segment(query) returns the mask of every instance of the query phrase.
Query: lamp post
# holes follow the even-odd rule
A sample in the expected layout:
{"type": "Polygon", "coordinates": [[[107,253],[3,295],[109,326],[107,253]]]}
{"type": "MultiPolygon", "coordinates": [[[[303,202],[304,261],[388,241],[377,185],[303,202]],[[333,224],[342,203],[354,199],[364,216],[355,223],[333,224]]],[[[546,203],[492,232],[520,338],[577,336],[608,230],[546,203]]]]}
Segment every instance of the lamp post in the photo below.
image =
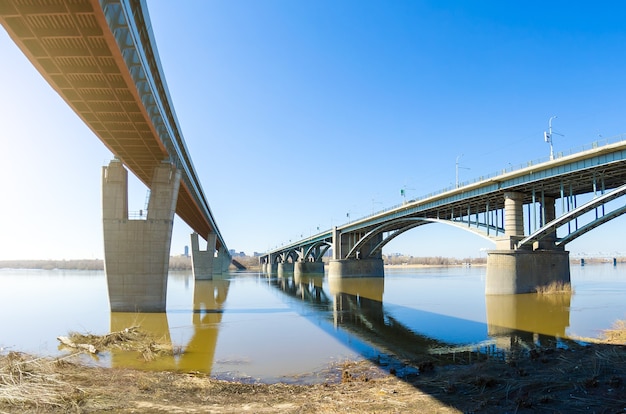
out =
{"type": "Polygon", "coordinates": [[[552,120],[558,117],[556,115],[549,118],[549,128],[548,132],[544,132],[544,140],[549,143],[550,147],[550,160],[553,160],[554,158],[553,146],[552,141],[552,120]]]}
{"type": "Polygon", "coordinates": [[[456,157],[455,168],[455,176],[456,174],[455,183],[455,188],[459,188],[459,168],[468,169],[468,170],[471,168],[465,167],[459,167],[459,162],[460,158],[465,154],[462,154],[456,157]]]}

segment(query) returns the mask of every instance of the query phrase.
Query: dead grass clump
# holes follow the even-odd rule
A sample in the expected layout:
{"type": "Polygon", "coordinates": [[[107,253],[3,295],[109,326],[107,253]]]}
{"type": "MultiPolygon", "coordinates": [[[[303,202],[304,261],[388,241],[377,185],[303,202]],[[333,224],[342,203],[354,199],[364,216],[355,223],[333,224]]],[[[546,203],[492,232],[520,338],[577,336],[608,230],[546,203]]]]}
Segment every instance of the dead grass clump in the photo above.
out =
{"type": "Polygon", "coordinates": [[[554,281],[547,285],[537,286],[536,285],[535,289],[538,294],[546,295],[573,292],[572,288],[570,283],[565,282],[561,281],[554,281]]]}
{"type": "Polygon", "coordinates": [[[612,344],[626,344],[626,321],[623,320],[619,320],[614,323],[612,328],[602,331],[602,341],[612,344]]]}
{"type": "Polygon", "coordinates": [[[174,356],[179,350],[173,348],[170,343],[165,343],[162,339],[156,338],[143,331],[137,326],[133,326],[119,331],[103,335],[83,334],[71,332],[69,337],[59,337],[58,339],[63,346],[80,350],[87,350],[92,353],[97,353],[113,349],[118,349],[126,351],[131,351],[139,353],[145,361],[152,361],[161,356],[174,356]]]}
{"type": "Polygon", "coordinates": [[[11,352],[6,355],[0,356],[0,405],[8,405],[14,407],[56,407],[66,409],[80,406],[85,396],[84,391],[62,380],[59,375],[55,372],[54,361],[38,358],[33,358],[17,352],[11,352]]]}

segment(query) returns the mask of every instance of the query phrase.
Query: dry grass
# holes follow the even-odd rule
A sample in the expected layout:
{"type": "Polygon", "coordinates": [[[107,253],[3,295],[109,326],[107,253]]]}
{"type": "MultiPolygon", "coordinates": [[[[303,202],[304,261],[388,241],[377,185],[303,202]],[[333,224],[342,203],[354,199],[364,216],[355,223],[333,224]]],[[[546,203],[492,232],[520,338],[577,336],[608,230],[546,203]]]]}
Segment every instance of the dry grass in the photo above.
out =
{"type": "Polygon", "coordinates": [[[14,408],[23,407],[56,407],[66,409],[79,406],[85,395],[83,390],[63,380],[56,370],[58,364],[62,364],[61,360],[52,361],[48,359],[34,358],[18,352],[11,352],[7,355],[0,357],[0,405],[7,405],[14,408]]]}
{"type": "MultiPolygon", "coordinates": [[[[364,361],[339,365],[325,375],[326,383],[308,386],[283,384],[250,384],[220,381],[198,373],[149,372],[120,369],[91,368],[68,362],[68,357],[54,360],[37,358],[14,352],[0,356],[0,412],[43,413],[89,413],[110,412],[133,413],[176,412],[204,412],[227,413],[239,412],[314,413],[361,412],[453,413],[596,412],[623,412],[626,405],[626,347],[605,344],[581,345],[571,342],[567,348],[537,348],[511,353],[505,358],[456,358],[457,364],[445,363],[443,359],[406,362],[413,370],[401,370],[404,374],[364,361]]],[[[139,350],[153,341],[135,327],[101,336],[72,334],[71,338],[82,343],[89,341],[103,349],[114,347],[139,350]],[[131,342],[145,345],[130,347],[131,342]]],[[[617,330],[626,335],[626,322],[620,321],[604,336],[614,338],[617,330]]]]}
{"type": "Polygon", "coordinates": [[[547,285],[539,286],[535,287],[536,292],[539,294],[545,295],[565,293],[574,293],[570,283],[559,281],[555,281],[547,285]]]}
{"type": "Polygon", "coordinates": [[[68,346],[74,349],[80,350],[89,348],[94,349],[91,353],[97,353],[115,348],[127,351],[139,352],[145,361],[150,361],[154,360],[160,356],[172,356],[181,352],[181,348],[174,348],[166,341],[161,338],[155,338],[143,331],[137,326],[132,326],[123,330],[103,335],[83,334],[72,332],[69,336],[67,342],[64,337],[59,337],[62,346],[68,346]]]}
{"type": "Polygon", "coordinates": [[[607,343],[614,344],[626,345],[626,321],[622,320],[619,320],[614,323],[612,328],[602,331],[602,341],[607,343]]]}

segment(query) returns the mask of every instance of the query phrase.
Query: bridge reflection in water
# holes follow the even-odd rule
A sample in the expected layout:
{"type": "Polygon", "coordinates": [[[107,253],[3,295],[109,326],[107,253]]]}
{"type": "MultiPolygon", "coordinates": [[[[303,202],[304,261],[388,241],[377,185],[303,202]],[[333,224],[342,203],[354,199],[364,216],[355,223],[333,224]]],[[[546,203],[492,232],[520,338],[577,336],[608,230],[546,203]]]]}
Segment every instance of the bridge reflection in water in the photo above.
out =
{"type": "Polygon", "coordinates": [[[502,349],[510,349],[526,344],[549,345],[556,340],[567,338],[566,330],[570,322],[570,308],[572,292],[548,294],[496,295],[485,295],[488,327],[488,335],[496,340],[496,345],[502,349]]]}
{"type": "Polygon", "coordinates": [[[222,320],[224,303],[228,294],[230,280],[213,277],[213,280],[195,280],[193,297],[194,305],[192,317],[193,327],[193,334],[190,340],[179,349],[177,345],[172,343],[169,324],[166,313],[139,313],[111,312],[110,328],[113,333],[132,326],[140,326],[142,330],[155,340],[156,345],[174,350],[170,353],[165,353],[154,359],[146,358],[134,351],[113,348],[111,352],[111,366],[116,367],[128,367],[149,370],[196,371],[211,373],[214,363],[214,359],[220,324],[222,320]]]}
{"type": "MultiPolygon", "coordinates": [[[[325,282],[325,276],[316,274],[296,276],[288,274],[266,279],[269,285],[298,301],[284,300],[290,307],[304,317],[315,321],[316,326],[341,343],[366,358],[376,360],[381,358],[391,366],[400,362],[417,362],[447,353],[453,354],[468,351],[507,351],[537,346],[553,346],[558,341],[567,339],[566,331],[569,325],[571,294],[533,295],[485,295],[486,323],[420,310],[418,303],[412,308],[384,302],[385,278],[331,278],[325,282]],[[468,337],[466,341],[451,340],[437,335],[447,330],[461,331],[461,337],[468,337]],[[432,330],[433,324],[437,326],[437,333],[432,330]]],[[[178,350],[173,354],[146,361],[136,352],[117,350],[111,352],[112,365],[153,370],[198,371],[210,374],[214,369],[218,339],[224,313],[228,311],[225,305],[231,281],[217,278],[213,280],[195,281],[192,312],[193,333],[187,343],[173,345],[166,313],[111,313],[111,331],[118,331],[130,326],[138,325],[161,343],[178,350]]]]}
{"type": "Polygon", "coordinates": [[[557,346],[558,342],[567,339],[566,330],[569,324],[571,293],[561,294],[486,295],[486,324],[445,315],[436,315],[426,311],[391,304],[386,309],[384,305],[384,288],[385,278],[330,278],[328,282],[329,294],[323,291],[323,275],[308,275],[302,276],[284,275],[276,278],[270,278],[270,283],[284,292],[309,304],[311,309],[327,313],[327,319],[336,332],[346,331],[370,347],[359,345],[352,347],[368,358],[380,353],[404,360],[422,361],[427,355],[468,351],[500,352],[531,348],[535,346],[557,346]],[[429,334],[428,321],[422,330],[419,325],[424,318],[435,319],[440,329],[480,330],[486,333],[487,340],[476,343],[469,341],[465,343],[447,341],[429,334]]]}

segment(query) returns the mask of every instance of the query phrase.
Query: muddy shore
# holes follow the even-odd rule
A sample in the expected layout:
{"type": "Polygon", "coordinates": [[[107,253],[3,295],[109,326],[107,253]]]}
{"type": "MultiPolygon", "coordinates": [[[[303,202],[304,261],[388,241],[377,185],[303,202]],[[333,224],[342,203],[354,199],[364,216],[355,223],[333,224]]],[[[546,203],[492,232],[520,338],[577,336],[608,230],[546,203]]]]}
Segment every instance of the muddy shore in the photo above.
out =
{"type": "Polygon", "coordinates": [[[94,368],[77,363],[73,357],[46,359],[13,352],[0,356],[0,413],[96,413],[105,412],[128,413],[338,413],[342,412],[391,413],[519,413],[532,412],[575,413],[616,413],[626,411],[626,348],[621,345],[598,344],[582,345],[572,343],[566,348],[538,348],[512,354],[505,358],[495,358],[484,355],[456,356],[454,364],[448,360],[408,361],[413,370],[403,370],[404,374],[372,361],[347,362],[330,367],[322,373],[327,380],[315,385],[269,384],[232,382],[217,380],[200,373],[149,372],[126,369],[94,368]]]}

